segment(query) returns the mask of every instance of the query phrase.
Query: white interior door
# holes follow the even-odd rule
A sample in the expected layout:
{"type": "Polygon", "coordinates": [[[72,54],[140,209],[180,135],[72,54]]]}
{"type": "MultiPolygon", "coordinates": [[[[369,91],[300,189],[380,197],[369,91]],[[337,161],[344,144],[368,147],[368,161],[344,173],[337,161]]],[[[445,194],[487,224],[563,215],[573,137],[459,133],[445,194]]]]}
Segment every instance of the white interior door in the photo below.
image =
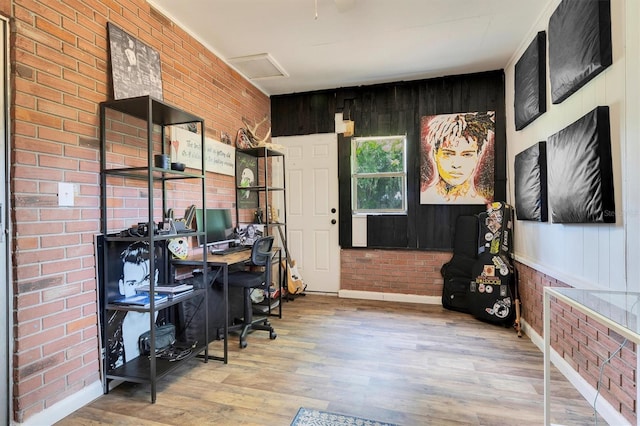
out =
{"type": "Polygon", "coordinates": [[[317,292],[338,293],[340,286],[340,257],[338,216],[337,133],[272,138],[274,143],[284,146],[286,183],[286,215],[289,252],[297,267],[299,273],[307,287],[307,292],[317,292]]]}

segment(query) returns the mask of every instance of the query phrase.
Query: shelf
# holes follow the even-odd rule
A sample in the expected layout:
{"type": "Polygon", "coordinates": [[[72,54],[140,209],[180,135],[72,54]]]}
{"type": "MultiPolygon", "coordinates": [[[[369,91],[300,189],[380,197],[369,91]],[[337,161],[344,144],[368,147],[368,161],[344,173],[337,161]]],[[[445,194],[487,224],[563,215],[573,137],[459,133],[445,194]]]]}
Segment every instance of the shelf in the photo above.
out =
{"type": "Polygon", "coordinates": [[[149,169],[154,174],[153,176],[154,180],[171,180],[204,178],[204,175],[200,174],[196,174],[174,170],[152,167],[151,168],[145,167],[132,167],[128,168],[118,168],[106,169],[103,171],[106,175],[124,177],[141,180],[148,180],[149,169]]]}
{"type": "MultiPolygon", "coordinates": [[[[172,234],[157,234],[153,236],[153,241],[163,241],[181,237],[195,237],[199,236],[204,235],[204,232],[194,231],[193,232],[172,234]]],[[[142,239],[149,240],[149,236],[123,235],[112,234],[105,236],[105,241],[137,241],[142,239]]]]}
{"type": "Polygon", "coordinates": [[[278,151],[265,147],[260,147],[256,148],[252,148],[237,150],[238,153],[242,153],[250,155],[256,157],[265,157],[284,156],[284,154],[278,151]]]}
{"type": "MultiPolygon", "coordinates": [[[[202,289],[195,289],[187,294],[176,297],[175,295],[173,298],[155,305],[154,310],[157,311],[164,309],[195,297],[202,297],[206,291],[202,289]]],[[[147,308],[140,306],[108,303],[104,308],[108,310],[121,311],[148,312],[152,311],[148,306],[147,308]]]]}
{"type": "Polygon", "coordinates": [[[273,298],[269,304],[266,298],[265,301],[258,303],[254,303],[253,306],[253,312],[261,314],[265,314],[269,313],[280,305],[280,299],[278,298],[273,298]]]}
{"type": "MultiPolygon", "coordinates": [[[[250,186],[242,186],[236,185],[236,205],[241,206],[239,199],[243,192],[248,193],[256,200],[256,206],[237,207],[236,224],[246,226],[251,224],[262,227],[264,235],[271,235],[276,237],[275,243],[280,247],[274,246],[273,250],[279,252],[274,261],[274,266],[277,266],[277,277],[271,277],[275,282],[277,278],[278,295],[275,300],[271,300],[271,307],[268,301],[266,306],[257,305],[256,309],[264,309],[264,313],[272,315],[272,310],[277,310],[277,316],[282,318],[282,305],[281,300],[283,292],[283,276],[285,280],[288,273],[286,262],[282,262],[283,254],[287,252],[286,232],[286,200],[285,157],[284,153],[265,147],[260,147],[240,150],[236,150],[236,164],[239,164],[240,157],[249,166],[253,166],[252,172],[256,175],[250,186]],[[267,214],[265,220],[258,224],[247,221],[241,221],[240,211],[245,209],[260,210],[267,214]],[[277,209],[272,208],[279,204],[277,209]],[[272,222],[272,218],[278,220],[272,222]]],[[[240,177],[236,176],[237,183],[240,177]]]]}
{"type": "Polygon", "coordinates": [[[238,187],[236,188],[240,191],[285,191],[285,188],[281,187],[261,186],[249,186],[247,187],[238,187]]]}
{"type": "MultiPolygon", "coordinates": [[[[110,225],[123,223],[116,209],[125,207],[109,201],[118,196],[115,188],[135,188],[146,200],[146,207],[127,213],[126,223],[135,221],[154,227],[166,221],[165,214],[169,211],[167,198],[170,190],[175,191],[168,181],[194,180],[193,198],[200,199],[194,203],[199,208],[206,206],[205,127],[203,119],[150,96],[142,96],[132,98],[100,102],[101,231],[106,245],[101,260],[102,269],[100,274],[101,320],[106,326],[102,328],[102,343],[106,353],[103,357],[104,392],[109,393],[109,380],[120,380],[151,384],[151,403],[156,401],[156,381],[176,368],[182,361],[171,361],[159,358],[156,354],[138,357],[113,370],[109,370],[109,357],[127,355],[132,358],[138,353],[135,340],[139,328],[149,330],[155,327],[156,316],[149,313],[167,310],[167,318],[178,314],[177,307],[182,303],[196,298],[204,301],[204,310],[207,306],[207,288],[199,288],[147,307],[104,302],[121,293],[122,280],[135,287],[142,282],[149,282],[149,292],[154,294],[155,280],[149,270],[163,283],[171,283],[175,278],[171,265],[172,258],[167,241],[175,238],[206,237],[205,233],[195,230],[179,233],[156,233],[138,235],[127,230],[109,229],[110,225]],[[156,167],[154,160],[157,155],[168,155],[171,151],[168,125],[194,124],[198,131],[201,159],[197,168],[190,168],[188,172],[156,167]],[[126,147],[129,141],[121,138],[112,130],[124,125],[134,128],[140,143],[136,147],[142,154],[133,158],[134,162],[122,155],[122,146],[126,147]],[[132,329],[128,336],[124,329],[127,317],[136,317],[138,313],[147,314],[143,322],[135,321],[126,325],[132,329]],[[135,270],[144,260],[154,267],[135,270]],[[129,279],[124,279],[125,271],[131,271],[129,279]],[[112,322],[105,321],[108,311],[112,322]]],[[[204,342],[184,359],[192,358],[204,350],[208,359],[227,360],[227,348],[225,344],[223,358],[208,357],[208,345],[204,342]]],[[[202,258],[198,264],[206,280],[206,261],[202,258]]],[[[201,328],[204,340],[208,339],[207,322],[201,328]]]]}
{"type": "Polygon", "coordinates": [[[149,118],[149,110],[152,110],[151,117],[153,124],[166,126],[171,125],[190,123],[200,121],[202,123],[203,119],[187,112],[175,108],[161,101],[150,96],[142,96],[130,98],[103,102],[104,107],[132,116],[145,121],[149,118]]]}
{"type": "MultiPolygon", "coordinates": [[[[149,357],[140,356],[107,373],[106,376],[109,379],[118,379],[138,383],[151,383],[152,379],[151,362],[149,357]]],[[[187,356],[183,359],[179,361],[172,361],[157,357],[155,359],[155,375],[156,379],[162,378],[180,366],[184,362],[195,357],[205,350],[205,345],[199,345],[187,356]]]]}
{"type": "Polygon", "coordinates": [[[268,227],[286,227],[286,223],[282,222],[271,222],[267,223],[265,222],[261,223],[247,222],[238,222],[240,226],[241,225],[252,225],[268,227]]]}

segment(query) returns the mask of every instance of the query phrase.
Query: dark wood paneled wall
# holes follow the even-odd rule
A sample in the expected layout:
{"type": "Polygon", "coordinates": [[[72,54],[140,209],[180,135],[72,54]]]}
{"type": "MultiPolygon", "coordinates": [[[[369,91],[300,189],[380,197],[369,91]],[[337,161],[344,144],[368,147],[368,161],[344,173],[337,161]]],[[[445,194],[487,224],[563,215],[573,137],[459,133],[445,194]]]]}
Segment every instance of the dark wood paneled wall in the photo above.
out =
{"type": "MultiPolygon", "coordinates": [[[[355,136],[378,136],[406,134],[408,145],[408,215],[369,216],[368,247],[407,248],[433,250],[451,250],[455,220],[460,215],[474,214],[484,211],[486,207],[479,205],[456,206],[440,205],[423,205],[419,203],[420,122],[421,116],[461,112],[496,111],[495,160],[495,200],[505,201],[507,180],[506,159],[506,140],[504,71],[497,71],[445,77],[433,79],[275,96],[271,97],[272,127],[272,136],[286,136],[333,132],[335,113],[342,112],[345,118],[349,118],[355,122],[355,136]]],[[[340,136],[338,152],[340,204],[340,243],[343,248],[351,248],[351,190],[349,161],[350,151],[350,139],[340,136]]]]}

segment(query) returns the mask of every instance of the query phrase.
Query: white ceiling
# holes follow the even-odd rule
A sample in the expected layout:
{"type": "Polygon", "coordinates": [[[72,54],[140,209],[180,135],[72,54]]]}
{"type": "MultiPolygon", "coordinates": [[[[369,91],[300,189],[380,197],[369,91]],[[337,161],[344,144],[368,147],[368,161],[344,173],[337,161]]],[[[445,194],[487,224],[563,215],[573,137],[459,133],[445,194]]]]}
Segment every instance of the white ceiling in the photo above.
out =
{"type": "Polygon", "coordinates": [[[493,70],[504,68],[516,51],[530,41],[525,39],[550,0],[188,0],[148,0],[151,5],[169,18],[238,70],[240,66],[231,62],[232,58],[268,53],[289,76],[251,80],[266,95],[272,95],[436,77],[493,70]]]}

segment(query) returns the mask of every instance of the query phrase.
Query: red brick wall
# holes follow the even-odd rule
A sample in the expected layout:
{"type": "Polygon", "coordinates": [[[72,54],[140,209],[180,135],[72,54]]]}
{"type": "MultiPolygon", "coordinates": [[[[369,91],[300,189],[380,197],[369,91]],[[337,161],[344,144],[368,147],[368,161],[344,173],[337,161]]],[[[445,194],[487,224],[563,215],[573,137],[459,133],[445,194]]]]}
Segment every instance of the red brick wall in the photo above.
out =
{"type": "MultiPolygon", "coordinates": [[[[11,189],[13,230],[14,298],[14,419],[20,423],[99,379],[99,368],[95,270],[93,239],[100,230],[99,143],[99,102],[112,98],[109,70],[107,22],[112,22],[161,53],[164,101],[205,118],[207,136],[219,139],[222,130],[234,137],[244,118],[258,120],[271,112],[269,99],[196,41],[140,0],[115,0],[107,2],[91,0],[63,0],[56,2],[25,0],[12,3],[11,59],[12,173],[11,189]],[[57,207],[57,182],[67,182],[76,185],[75,207],[57,207]]],[[[208,177],[207,198],[209,206],[233,207],[235,201],[233,177],[212,174],[208,177]]],[[[189,185],[176,184],[174,193],[181,194],[175,213],[191,204],[189,185]]],[[[145,199],[142,191],[129,197],[145,199]]],[[[9,10],[7,2],[0,2],[2,10],[9,10]]]]}
{"type": "Polygon", "coordinates": [[[341,290],[367,291],[385,293],[393,293],[441,297],[442,293],[443,281],[440,271],[441,266],[452,258],[452,253],[406,250],[358,249],[342,249],[341,254],[341,290]]]}
{"type": "MultiPolygon", "coordinates": [[[[564,304],[552,301],[551,335],[550,339],[553,349],[595,389],[597,386],[601,364],[619,349],[623,341],[622,337],[564,304]]],[[[605,399],[625,417],[632,424],[636,423],[635,385],[636,369],[636,345],[627,342],[622,350],[615,355],[603,370],[603,378],[599,388],[601,397],[605,399]]],[[[523,319],[541,336],[543,335],[543,291],[546,286],[567,287],[567,284],[552,278],[525,265],[516,263],[520,278],[519,290],[522,307],[521,311],[523,319]]]]}

